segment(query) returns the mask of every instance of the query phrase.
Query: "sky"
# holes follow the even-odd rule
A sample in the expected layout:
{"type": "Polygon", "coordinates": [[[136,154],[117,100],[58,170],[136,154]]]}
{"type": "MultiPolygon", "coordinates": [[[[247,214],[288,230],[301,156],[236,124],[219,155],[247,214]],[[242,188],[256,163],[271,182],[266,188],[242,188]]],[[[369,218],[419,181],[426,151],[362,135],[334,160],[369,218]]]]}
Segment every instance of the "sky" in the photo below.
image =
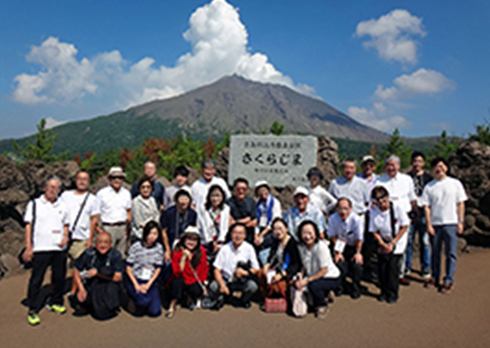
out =
{"type": "Polygon", "coordinates": [[[13,1],[0,0],[0,139],[24,136],[35,132],[35,126],[41,118],[47,119],[50,127],[66,122],[105,115],[153,100],[169,98],[215,81],[224,76],[236,74],[255,81],[283,84],[299,92],[322,100],[362,123],[387,132],[399,127],[402,135],[413,137],[437,135],[444,129],[451,135],[466,136],[478,125],[490,119],[490,0],[418,1],[379,0],[375,1],[289,0],[128,1],[88,0],[36,0],[13,1]]]}

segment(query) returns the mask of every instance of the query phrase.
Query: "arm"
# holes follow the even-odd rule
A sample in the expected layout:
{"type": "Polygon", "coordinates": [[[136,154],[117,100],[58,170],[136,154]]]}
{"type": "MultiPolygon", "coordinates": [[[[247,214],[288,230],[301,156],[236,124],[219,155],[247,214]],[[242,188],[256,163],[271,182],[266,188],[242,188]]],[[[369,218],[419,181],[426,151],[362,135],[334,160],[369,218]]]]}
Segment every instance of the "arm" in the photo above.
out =
{"type": "Polygon", "coordinates": [[[33,257],[32,236],[32,224],[30,223],[26,223],[25,230],[25,251],[23,255],[23,259],[26,263],[31,261],[33,257]]]}
{"type": "Polygon", "coordinates": [[[63,248],[67,246],[69,238],[69,227],[68,225],[64,225],[63,228],[63,236],[62,240],[59,244],[58,246],[61,248],[63,248]]]}
{"type": "Polygon", "coordinates": [[[171,251],[168,239],[167,232],[167,228],[163,228],[162,231],[162,235],[163,243],[165,248],[164,257],[164,262],[167,263],[170,261],[171,255],[171,251]]]}
{"type": "Polygon", "coordinates": [[[220,292],[229,296],[230,292],[228,288],[224,282],[220,269],[216,268],[214,270],[214,277],[218,284],[220,289],[220,292]]]}
{"type": "Polygon", "coordinates": [[[357,239],[355,248],[356,252],[353,258],[353,261],[358,264],[362,265],[363,263],[363,258],[361,252],[362,248],[362,244],[363,244],[362,240],[358,240],[357,239]]]}
{"type": "Polygon", "coordinates": [[[132,270],[131,264],[130,266],[129,263],[126,267],[126,272],[135,289],[137,293],[142,293],[140,285],[136,279],[132,270]]]}
{"type": "Polygon", "coordinates": [[[308,283],[315,281],[315,280],[323,278],[327,272],[328,268],[326,267],[321,267],[317,273],[310,277],[299,277],[301,278],[296,281],[296,286],[298,289],[302,289],[308,285],[308,283]]]}
{"type": "Polygon", "coordinates": [[[78,291],[77,292],[77,297],[78,301],[82,303],[85,302],[87,296],[87,292],[81,279],[79,270],[75,267],[73,270],[73,280],[78,291]]]}
{"type": "Polygon", "coordinates": [[[457,203],[457,213],[458,217],[457,234],[462,234],[464,231],[464,224],[465,210],[465,206],[464,201],[462,201],[457,203]]]}
{"type": "Polygon", "coordinates": [[[435,232],[432,224],[431,217],[431,209],[429,205],[425,205],[424,207],[424,211],[426,220],[426,225],[427,231],[431,236],[435,235],[435,232]]]}
{"type": "Polygon", "coordinates": [[[99,218],[99,216],[98,214],[90,217],[90,234],[86,244],[86,249],[90,248],[94,239],[95,233],[99,218]]]}

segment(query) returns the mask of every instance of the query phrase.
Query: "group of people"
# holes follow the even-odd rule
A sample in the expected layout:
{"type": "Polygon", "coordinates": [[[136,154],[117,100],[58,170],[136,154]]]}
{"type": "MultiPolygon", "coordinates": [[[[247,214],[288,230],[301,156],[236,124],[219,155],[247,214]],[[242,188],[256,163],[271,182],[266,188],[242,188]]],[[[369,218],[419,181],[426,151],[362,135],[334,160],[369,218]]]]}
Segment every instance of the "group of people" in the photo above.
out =
{"type": "Polygon", "coordinates": [[[465,191],[460,181],[448,176],[449,165],[442,157],[431,161],[432,176],[424,171],[425,157],[421,152],[413,152],[411,170],[407,175],[400,172],[400,160],[395,154],[385,159],[385,173],[379,176],[374,173],[376,162],[372,156],[362,157],[360,174],[356,175],[357,165],[355,159],[342,162],[342,175],[331,182],[327,191],[321,184],[324,178],[319,168],[311,168],[307,174],[310,185],[296,187],[293,194],[294,205],[284,212],[267,181],[258,181],[254,186],[255,200],[251,197],[249,183],[245,178],[235,179],[231,193],[225,181],[215,175],[215,163],[208,158],[202,162],[202,178],[187,186],[189,171],[185,166],[176,167],[173,185],[166,188],[156,180],[157,168],[153,162],[146,162],[143,177],[128,190],[122,185],[126,176],[121,167],[111,167],[108,173],[109,184],[94,195],[88,191],[90,176],[85,170],[77,173],[74,190],[61,192],[61,181],[55,177],[48,179],[44,186],[44,194],[28,203],[25,214],[25,248],[22,260],[33,265],[28,287],[28,321],[32,326],[40,323],[38,312],[44,307],[61,315],[67,311],[62,302],[67,265],[73,266],[73,280],[68,298],[77,316],[89,313],[99,319],[108,319],[117,315],[126,295],[135,314],[157,317],[162,313],[162,289],[169,301],[166,317],[173,318],[178,304],[190,308],[221,308],[226,302],[249,309],[252,298],[283,298],[294,315],[303,316],[298,309],[304,304],[320,319],[326,317],[329,301],[345,293],[356,299],[362,295],[362,278],[377,282],[380,289],[379,300],[389,303],[397,302],[399,284],[409,284],[415,234],[419,235],[421,273],[427,287],[435,287],[442,292],[449,292],[453,286],[456,263],[457,235],[463,233],[465,191]],[[49,298],[45,302],[39,293],[46,271],[50,267],[52,272],[49,298]],[[441,283],[441,254],[444,241],[446,257],[446,274],[441,283]]]}

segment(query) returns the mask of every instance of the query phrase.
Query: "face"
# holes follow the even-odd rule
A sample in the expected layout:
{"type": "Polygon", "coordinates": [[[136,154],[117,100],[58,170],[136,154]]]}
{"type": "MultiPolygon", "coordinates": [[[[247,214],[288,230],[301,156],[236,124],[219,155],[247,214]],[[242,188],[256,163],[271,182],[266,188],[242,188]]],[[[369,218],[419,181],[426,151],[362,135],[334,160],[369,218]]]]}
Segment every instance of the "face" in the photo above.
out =
{"type": "Polygon", "coordinates": [[[220,190],[219,189],[215,189],[211,192],[210,196],[210,200],[211,204],[214,208],[217,208],[222,202],[224,198],[220,190]]]}
{"type": "Polygon", "coordinates": [[[375,163],[371,161],[368,161],[361,164],[362,171],[365,176],[369,176],[372,174],[376,167],[376,165],[375,163]]]}
{"type": "Polygon", "coordinates": [[[77,190],[80,191],[85,192],[88,188],[90,180],[89,174],[86,172],[79,172],[76,177],[75,183],[76,185],[77,190]]]}
{"type": "Polygon", "coordinates": [[[146,241],[149,245],[153,245],[158,239],[159,235],[158,230],[157,228],[152,228],[154,229],[151,229],[146,239],[146,241]]]}
{"type": "Polygon", "coordinates": [[[242,226],[236,226],[231,233],[231,239],[234,245],[240,245],[245,239],[246,235],[246,231],[244,227],[242,226]]]}
{"type": "Polygon", "coordinates": [[[260,199],[265,201],[267,198],[269,194],[269,190],[264,186],[260,186],[257,191],[257,195],[260,199]]]}
{"type": "Polygon", "coordinates": [[[413,170],[417,172],[421,170],[424,167],[425,163],[424,159],[420,156],[413,158],[411,165],[412,163],[413,170]]]}
{"type": "Polygon", "coordinates": [[[400,166],[400,165],[396,159],[392,159],[385,164],[385,171],[391,178],[395,177],[399,170],[400,166]]]}
{"type": "Polygon", "coordinates": [[[340,216],[342,220],[346,220],[347,218],[350,214],[352,210],[352,208],[347,200],[343,199],[338,202],[337,211],[338,215],[340,216]]]}
{"type": "Polygon", "coordinates": [[[432,169],[434,177],[437,179],[439,179],[443,177],[447,174],[448,168],[443,162],[440,162],[432,169]]]}
{"type": "Polygon", "coordinates": [[[119,176],[115,175],[116,176],[110,176],[109,178],[110,184],[115,190],[119,190],[122,186],[124,177],[123,176],[119,176]]]}
{"type": "Polygon", "coordinates": [[[355,162],[347,161],[346,161],[343,166],[343,175],[347,180],[351,180],[354,176],[356,172],[356,166],[355,162]]]}
{"type": "Polygon", "coordinates": [[[306,208],[309,201],[309,197],[303,194],[298,194],[294,196],[295,205],[297,206],[300,211],[304,211],[306,208]]]}
{"type": "Polygon", "coordinates": [[[301,238],[306,245],[310,246],[314,244],[316,239],[315,229],[314,228],[311,224],[304,225],[301,231],[301,238]]]}
{"type": "Polygon", "coordinates": [[[319,177],[315,175],[310,175],[308,178],[312,187],[316,187],[319,183],[320,181],[320,177],[319,177]]]}
{"type": "Polygon", "coordinates": [[[149,181],[146,181],[142,183],[140,187],[140,193],[143,198],[148,198],[150,195],[152,191],[152,186],[149,181]]]}
{"type": "Polygon", "coordinates": [[[272,229],[274,236],[280,240],[284,240],[282,239],[287,236],[288,230],[287,226],[284,225],[281,221],[277,221],[272,227],[272,229]]]}
{"type": "Polygon", "coordinates": [[[235,197],[240,201],[244,199],[247,194],[248,190],[248,186],[244,183],[240,182],[236,184],[234,189],[235,197]]]}
{"type": "Polygon", "coordinates": [[[386,211],[388,208],[389,210],[389,198],[388,194],[378,192],[374,198],[374,200],[381,211],[386,211]]]}
{"type": "Polygon", "coordinates": [[[177,186],[181,187],[185,185],[187,182],[188,178],[185,176],[179,174],[175,177],[175,181],[177,185],[177,186]]]}
{"type": "Polygon", "coordinates": [[[156,173],[156,166],[155,164],[151,162],[147,162],[144,167],[144,174],[149,177],[152,178],[156,173]]]}
{"type": "Polygon", "coordinates": [[[97,236],[96,243],[96,249],[99,253],[104,254],[108,252],[110,250],[111,246],[111,239],[110,235],[104,233],[97,236]]]}
{"type": "Polygon", "coordinates": [[[59,180],[55,179],[50,179],[45,185],[44,190],[47,200],[54,201],[56,200],[60,192],[60,184],[59,180]]]}
{"type": "Polygon", "coordinates": [[[194,235],[189,235],[188,237],[187,235],[184,241],[184,247],[189,250],[194,250],[198,244],[199,237],[194,235]]]}
{"type": "Polygon", "coordinates": [[[203,168],[203,177],[207,182],[211,181],[211,180],[215,174],[216,170],[215,170],[214,166],[207,166],[203,168]]]}
{"type": "Polygon", "coordinates": [[[190,202],[190,198],[187,195],[183,194],[179,196],[176,203],[177,203],[178,207],[182,210],[186,210],[189,206],[190,202]]]}

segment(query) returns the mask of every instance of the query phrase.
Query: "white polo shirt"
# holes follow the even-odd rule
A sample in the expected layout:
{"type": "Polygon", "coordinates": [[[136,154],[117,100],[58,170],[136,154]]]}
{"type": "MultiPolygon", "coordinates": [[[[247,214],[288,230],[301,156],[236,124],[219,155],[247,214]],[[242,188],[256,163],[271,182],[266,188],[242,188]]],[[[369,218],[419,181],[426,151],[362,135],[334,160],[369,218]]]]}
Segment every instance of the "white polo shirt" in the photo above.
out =
{"type": "Polygon", "coordinates": [[[341,274],[334,262],[331,255],[328,242],[323,240],[319,240],[318,242],[314,244],[310,251],[305,244],[299,244],[298,248],[303,266],[306,270],[306,276],[310,277],[318,273],[320,269],[326,267],[327,271],[323,278],[338,278],[341,274]]]}
{"type": "Polygon", "coordinates": [[[123,187],[120,188],[119,192],[117,192],[109,185],[99,190],[96,195],[99,201],[100,209],[100,221],[104,223],[112,223],[123,222],[127,221],[127,210],[130,210],[132,204],[131,195],[129,191],[123,187]]]}
{"type": "Polygon", "coordinates": [[[451,177],[447,177],[442,180],[433,180],[426,185],[423,191],[422,198],[422,204],[430,207],[431,211],[431,219],[432,225],[440,225],[457,224],[459,219],[457,212],[457,203],[463,202],[467,200],[467,196],[464,188],[461,182],[457,179],[451,177]]]}
{"type": "Polygon", "coordinates": [[[329,219],[328,224],[328,230],[327,235],[332,237],[336,237],[346,241],[349,246],[355,246],[358,241],[363,241],[364,219],[353,212],[344,220],[343,220],[336,211],[329,219]]]}
{"type": "Polygon", "coordinates": [[[205,205],[208,192],[209,188],[213,185],[218,185],[224,190],[225,194],[224,200],[226,200],[231,197],[230,192],[226,183],[224,179],[214,176],[209,183],[203,178],[200,179],[193,183],[191,187],[191,191],[193,202],[197,211],[205,205]]]}
{"type": "Polygon", "coordinates": [[[332,209],[334,208],[337,202],[337,199],[324,188],[318,184],[316,187],[312,189],[311,186],[306,186],[309,191],[309,196],[310,202],[317,207],[324,213],[328,213],[332,209]]]}
{"type": "Polygon", "coordinates": [[[239,262],[243,262],[245,263],[249,261],[251,262],[251,267],[258,270],[260,267],[256,255],[254,247],[244,240],[236,250],[235,249],[232,242],[225,244],[219,251],[214,262],[214,267],[220,270],[225,280],[230,281],[232,280],[233,274],[236,269],[239,262]]]}
{"type": "MultiPolygon", "coordinates": [[[[369,232],[374,233],[379,232],[384,241],[391,241],[393,238],[391,224],[390,210],[388,209],[382,212],[377,205],[371,210],[370,215],[369,232]]],[[[406,211],[397,204],[393,203],[395,223],[395,237],[402,226],[407,226],[411,223],[406,211]]],[[[394,254],[400,255],[404,253],[407,245],[408,237],[408,229],[395,245],[394,254]]]]}
{"type": "Polygon", "coordinates": [[[411,201],[416,201],[415,188],[414,189],[413,179],[409,175],[398,172],[393,179],[388,175],[386,173],[377,178],[376,182],[374,186],[380,185],[385,187],[388,191],[391,201],[397,203],[404,211],[408,213],[412,210],[411,201]]]}
{"type": "Polygon", "coordinates": [[[367,187],[366,181],[356,176],[353,177],[351,181],[348,181],[343,175],[333,180],[330,184],[329,191],[337,200],[340,198],[345,197],[350,199],[353,207],[353,211],[357,214],[364,213],[367,209],[366,205],[369,201],[369,193],[367,187]]]}
{"type": "Polygon", "coordinates": [[[77,240],[87,240],[90,236],[90,218],[100,214],[99,203],[95,195],[88,192],[80,195],[75,194],[75,190],[69,190],[71,191],[66,191],[61,195],[61,199],[68,209],[70,224],[69,228],[72,234],[72,239],[77,240]],[[78,220],[73,232],[73,225],[78,215],[86,195],[88,195],[87,200],[78,220]]]}
{"type": "MultiPolygon", "coordinates": [[[[59,198],[53,203],[49,202],[43,195],[35,200],[36,206],[36,215],[34,225],[32,230],[33,248],[33,252],[52,251],[59,251],[63,250],[57,245],[62,241],[64,233],[64,226],[70,224],[69,215],[66,206],[59,198]]],[[[31,200],[27,205],[24,217],[24,222],[32,224],[33,218],[33,204],[31,200]]]]}

